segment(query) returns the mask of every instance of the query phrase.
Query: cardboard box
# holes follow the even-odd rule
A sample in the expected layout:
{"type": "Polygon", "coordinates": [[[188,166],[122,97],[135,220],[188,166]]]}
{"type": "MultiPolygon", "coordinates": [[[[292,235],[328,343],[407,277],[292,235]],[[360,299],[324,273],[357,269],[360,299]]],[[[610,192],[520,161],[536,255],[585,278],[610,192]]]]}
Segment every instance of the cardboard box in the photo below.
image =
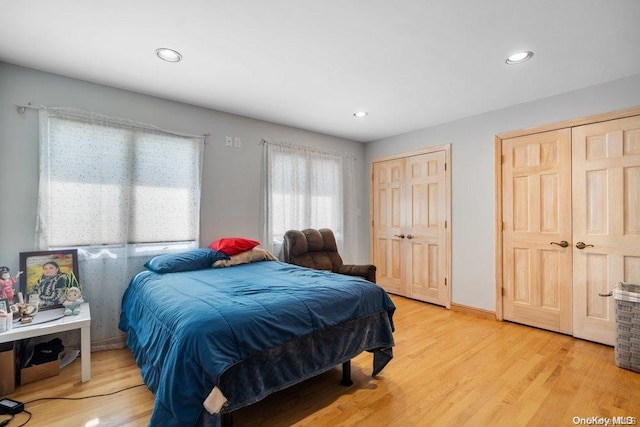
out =
{"type": "Polygon", "coordinates": [[[46,378],[54,376],[59,375],[60,371],[60,360],[56,360],[49,362],[20,369],[20,385],[23,385],[46,378]]]}
{"type": "Polygon", "coordinates": [[[14,342],[0,344],[0,397],[15,392],[15,353],[14,342]]]}

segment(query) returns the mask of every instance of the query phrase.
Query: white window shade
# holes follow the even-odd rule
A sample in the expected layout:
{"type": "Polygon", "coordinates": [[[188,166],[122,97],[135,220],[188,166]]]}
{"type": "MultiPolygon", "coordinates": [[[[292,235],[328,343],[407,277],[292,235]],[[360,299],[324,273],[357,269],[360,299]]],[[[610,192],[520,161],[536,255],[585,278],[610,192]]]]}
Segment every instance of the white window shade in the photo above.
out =
{"type": "Polygon", "coordinates": [[[41,111],[41,160],[38,221],[38,235],[41,248],[183,241],[196,241],[198,237],[202,139],[165,134],[150,126],[146,128],[140,124],[91,114],[47,109],[41,111]]]}
{"type": "Polygon", "coordinates": [[[124,346],[124,335],[118,328],[120,301],[132,277],[144,269],[144,263],[156,254],[183,250],[198,247],[200,199],[201,165],[204,136],[186,136],[160,130],[154,126],[75,110],[46,108],[40,111],[40,172],[37,237],[39,249],[78,247],[79,279],[82,288],[83,298],[91,303],[92,325],[92,350],[115,348],[124,346]]]}
{"type": "Polygon", "coordinates": [[[137,243],[144,242],[165,242],[197,240],[200,200],[200,144],[192,141],[176,141],[176,137],[152,135],[138,135],[136,143],[136,154],[134,158],[131,199],[132,203],[129,241],[137,243]]]}

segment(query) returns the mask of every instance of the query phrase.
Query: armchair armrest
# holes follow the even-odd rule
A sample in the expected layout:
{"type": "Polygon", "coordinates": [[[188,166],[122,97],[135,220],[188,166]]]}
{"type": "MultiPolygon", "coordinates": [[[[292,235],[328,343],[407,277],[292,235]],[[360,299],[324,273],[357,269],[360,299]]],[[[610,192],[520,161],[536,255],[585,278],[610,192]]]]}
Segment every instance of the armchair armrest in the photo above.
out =
{"type": "Polygon", "coordinates": [[[362,277],[371,282],[376,283],[376,265],[343,265],[338,269],[337,273],[354,276],[362,277]]]}

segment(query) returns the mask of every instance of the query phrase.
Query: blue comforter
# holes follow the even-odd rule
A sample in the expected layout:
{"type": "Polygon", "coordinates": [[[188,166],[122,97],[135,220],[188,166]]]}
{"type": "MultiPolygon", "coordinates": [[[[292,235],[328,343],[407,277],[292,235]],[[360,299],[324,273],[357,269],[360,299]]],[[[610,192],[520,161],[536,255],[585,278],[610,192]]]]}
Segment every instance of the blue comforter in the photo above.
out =
{"type": "MultiPolygon", "coordinates": [[[[383,313],[390,329],[394,305],[383,288],[362,279],[298,267],[276,261],[267,261],[224,268],[196,270],[188,272],[159,274],[148,271],[138,274],[131,282],[123,298],[120,328],[127,333],[127,343],[134,355],[147,385],[156,396],[151,425],[193,425],[201,414],[202,403],[214,387],[221,386],[221,376],[230,368],[265,351],[343,324],[383,313]]],[[[367,344],[366,350],[392,346],[394,342],[389,331],[367,344]]]]}

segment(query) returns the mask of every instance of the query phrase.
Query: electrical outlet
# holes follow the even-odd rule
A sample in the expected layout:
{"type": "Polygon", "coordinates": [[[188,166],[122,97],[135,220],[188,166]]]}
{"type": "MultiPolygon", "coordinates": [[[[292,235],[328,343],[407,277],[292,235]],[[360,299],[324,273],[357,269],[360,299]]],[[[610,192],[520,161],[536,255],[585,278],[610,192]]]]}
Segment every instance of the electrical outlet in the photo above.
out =
{"type": "Polygon", "coordinates": [[[235,140],[235,144],[234,144],[236,148],[240,148],[241,146],[241,139],[240,137],[236,137],[235,140]]]}
{"type": "Polygon", "coordinates": [[[231,136],[227,136],[225,142],[226,146],[228,147],[232,147],[233,145],[233,138],[231,136]]]}

